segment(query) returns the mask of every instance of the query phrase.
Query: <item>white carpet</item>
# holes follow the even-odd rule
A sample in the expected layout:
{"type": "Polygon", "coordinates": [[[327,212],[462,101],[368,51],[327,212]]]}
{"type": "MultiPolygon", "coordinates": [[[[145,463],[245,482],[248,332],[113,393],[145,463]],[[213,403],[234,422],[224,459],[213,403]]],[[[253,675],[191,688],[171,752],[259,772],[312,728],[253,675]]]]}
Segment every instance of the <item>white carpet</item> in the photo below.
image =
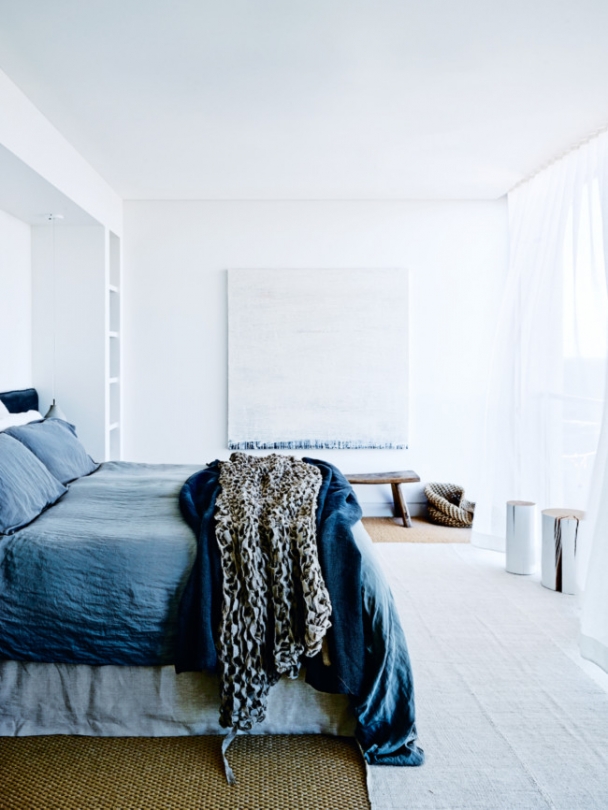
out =
{"type": "Polygon", "coordinates": [[[577,645],[577,606],[575,598],[544,590],[537,577],[518,577],[504,572],[504,555],[464,545],[384,544],[375,547],[396,598],[412,657],[417,699],[418,733],[428,761],[420,768],[370,768],[370,793],[373,810],[529,810],[539,808],[582,810],[608,808],[608,675],[580,657],[577,645]]]}

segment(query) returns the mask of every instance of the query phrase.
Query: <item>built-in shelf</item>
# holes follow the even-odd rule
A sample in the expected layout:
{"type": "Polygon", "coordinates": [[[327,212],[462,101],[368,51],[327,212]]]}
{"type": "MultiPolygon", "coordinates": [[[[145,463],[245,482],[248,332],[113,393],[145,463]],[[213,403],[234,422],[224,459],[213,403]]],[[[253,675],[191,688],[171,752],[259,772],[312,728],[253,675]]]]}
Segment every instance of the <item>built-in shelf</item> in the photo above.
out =
{"type": "Polygon", "coordinates": [[[109,340],[109,367],[108,371],[109,377],[109,381],[111,382],[120,378],[120,340],[116,338],[109,340]]]}
{"type": "Polygon", "coordinates": [[[111,332],[118,332],[120,328],[120,297],[117,288],[113,290],[111,286],[109,289],[109,328],[111,332]]]}
{"type": "Polygon", "coordinates": [[[110,232],[109,235],[109,285],[118,289],[120,285],[121,275],[120,240],[114,233],[110,232]]]}
{"type": "Polygon", "coordinates": [[[119,427],[116,427],[110,431],[108,435],[109,453],[109,458],[112,460],[120,460],[121,456],[121,432],[119,427]]]}
{"type": "Polygon", "coordinates": [[[107,412],[106,457],[110,460],[121,460],[121,433],[120,429],[121,421],[121,353],[120,336],[121,318],[121,299],[120,294],[121,272],[120,239],[113,233],[108,232],[108,249],[109,269],[106,288],[107,312],[107,330],[106,393],[107,412]]]}

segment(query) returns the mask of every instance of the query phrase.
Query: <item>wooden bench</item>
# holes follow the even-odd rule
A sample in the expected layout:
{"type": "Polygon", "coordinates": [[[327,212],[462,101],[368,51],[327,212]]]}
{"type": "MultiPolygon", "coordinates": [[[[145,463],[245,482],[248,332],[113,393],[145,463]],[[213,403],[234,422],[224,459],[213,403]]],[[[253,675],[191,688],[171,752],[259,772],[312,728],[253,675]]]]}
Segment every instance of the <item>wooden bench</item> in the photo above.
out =
{"type": "Polygon", "coordinates": [[[401,517],[405,527],[411,528],[412,524],[407,504],[400,485],[404,483],[413,483],[421,481],[419,477],[414,471],[408,470],[406,471],[399,471],[382,473],[352,474],[345,476],[350,484],[356,485],[371,484],[390,484],[391,486],[395,510],[395,514],[401,517]]]}

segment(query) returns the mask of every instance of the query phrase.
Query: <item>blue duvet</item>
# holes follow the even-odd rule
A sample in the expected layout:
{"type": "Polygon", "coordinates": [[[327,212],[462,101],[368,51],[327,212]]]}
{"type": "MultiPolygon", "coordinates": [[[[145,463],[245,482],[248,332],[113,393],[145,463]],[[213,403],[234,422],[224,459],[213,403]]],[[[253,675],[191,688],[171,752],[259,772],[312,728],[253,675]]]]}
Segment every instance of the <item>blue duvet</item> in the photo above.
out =
{"type": "Polygon", "coordinates": [[[178,498],[183,481],[198,468],[190,466],[133,464],[113,462],[103,464],[98,471],[69,485],[69,491],[54,505],[23,530],[9,536],[0,535],[0,657],[21,660],[60,663],[150,665],[173,664],[177,606],[196,553],[195,537],[180,515],[178,498]]]}

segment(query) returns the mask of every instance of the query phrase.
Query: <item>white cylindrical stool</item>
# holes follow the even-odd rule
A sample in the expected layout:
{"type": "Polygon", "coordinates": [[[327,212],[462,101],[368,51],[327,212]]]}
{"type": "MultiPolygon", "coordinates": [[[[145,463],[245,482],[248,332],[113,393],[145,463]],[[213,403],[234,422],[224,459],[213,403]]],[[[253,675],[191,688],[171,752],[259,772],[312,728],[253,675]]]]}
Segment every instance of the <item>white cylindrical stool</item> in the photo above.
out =
{"type": "Polygon", "coordinates": [[[535,530],[536,504],[532,502],[512,500],[507,502],[506,545],[506,571],[514,574],[527,575],[533,574],[536,568],[535,530]]]}
{"type": "Polygon", "coordinates": [[[542,585],[547,588],[567,594],[574,594],[576,590],[576,575],[575,560],[579,523],[584,517],[584,512],[579,510],[555,509],[547,509],[542,511],[542,546],[541,579],[542,585]]]}

